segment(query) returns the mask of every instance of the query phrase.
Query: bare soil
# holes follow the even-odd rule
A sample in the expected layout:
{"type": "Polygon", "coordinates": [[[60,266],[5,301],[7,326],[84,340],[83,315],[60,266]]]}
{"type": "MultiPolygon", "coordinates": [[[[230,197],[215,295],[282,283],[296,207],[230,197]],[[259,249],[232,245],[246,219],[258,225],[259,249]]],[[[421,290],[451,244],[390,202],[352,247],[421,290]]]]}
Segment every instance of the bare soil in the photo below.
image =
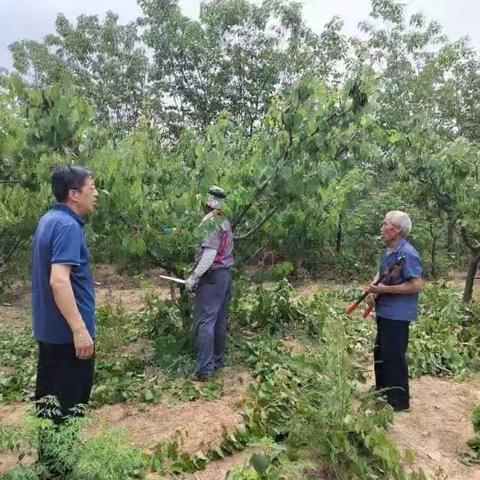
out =
{"type": "MultiPolygon", "coordinates": [[[[156,405],[142,404],[120,404],[104,406],[92,412],[93,420],[91,430],[93,435],[98,434],[102,428],[119,428],[128,432],[128,437],[131,444],[151,453],[158,443],[178,442],[180,451],[193,455],[207,452],[221,444],[223,436],[232,432],[242,425],[244,420],[241,412],[248,397],[247,391],[250,384],[254,382],[249,372],[245,369],[237,368],[220,375],[224,385],[222,398],[214,401],[199,401],[175,404],[165,401],[156,405]]],[[[0,425],[20,427],[24,425],[26,416],[32,405],[23,403],[11,405],[0,405],[0,425]]],[[[29,464],[36,460],[35,456],[30,456],[19,459],[17,455],[3,452],[0,456],[0,475],[20,465],[29,464]]],[[[222,469],[227,468],[234,461],[233,457],[225,462],[215,462],[204,473],[216,471],[217,467],[222,469]]],[[[206,476],[201,478],[206,480],[220,477],[206,476]]]]}
{"type": "Polygon", "coordinates": [[[14,301],[16,302],[0,304],[0,329],[3,329],[15,332],[20,332],[31,326],[30,301],[29,297],[25,297],[14,301]]]}
{"type": "MultiPolygon", "coordinates": [[[[0,425],[5,426],[20,427],[24,425],[25,419],[28,411],[31,407],[31,404],[16,404],[12,405],[0,405],[0,425]]],[[[8,452],[4,452],[0,454],[0,477],[5,473],[17,467],[24,465],[28,465],[32,463],[36,460],[36,455],[30,455],[19,458],[18,454],[8,452]]]]}
{"type": "Polygon", "coordinates": [[[205,453],[219,445],[225,432],[231,432],[243,422],[242,414],[227,401],[222,399],[209,402],[199,401],[174,405],[164,403],[150,406],[126,405],[119,404],[101,407],[94,414],[95,419],[99,419],[103,424],[112,427],[126,429],[131,443],[151,453],[159,442],[167,442],[178,441],[181,450],[193,455],[197,453],[205,453]]]}
{"type": "Polygon", "coordinates": [[[250,449],[241,452],[237,452],[220,460],[207,464],[205,470],[198,472],[194,475],[186,475],[182,477],[182,480],[223,480],[227,477],[228,473],[238,468],[241,468],[249,464],[250,457],[254,454],[254,450],[250,449]]]}
{"type": "Polygon", "coordinates": [[[411,381],[411,412],[400,412],[395,414],[393,426],[390,431],[390,436],[404,453],[407,449],[415,453],[416,459],[416,466],[421,468],[430,480],[480,480],[480,466],[467,466],[460,461],[458,456],[459,452],[468,450],[467,442],[473,435],[471,416],[474,408],[480,404],[480,376],[477,375],[465,382],[459,382],[449,379],[441,379],[427,376],[411,381]]]}
{"type": "Polygon", "coordinates": [[[138,311],[145,308],[144,300],[147,293],[153,293],[163,299],[170,298],[170,283],[157,276],[166,273],[160,269],[151,269],[144,275],[136,277],[131,277],[119,274],[113,266],[101,264],[95,266],[94,276],[97,283],[95,292],[96,296],[96,300],[99,305],[106,304],[114,304],[122,307],[127,311],[138,311]]]}
{"type": "Polygon", "coordinates": [[[21,403],[17,404],[5,405],[0,405],[0,425],[5,426],[19,427],[24,425],[26,416],[28,412],[32,407],[32,404],[28,403],[21,403]]]}
{"type": "Polygon", "coordinates": [[[126,429],[130,440],[132,444],[151,452],[159,442],[165,442],[178,441],[180,450],[189,454],[204,453],[220,445],[224,434],[232,432],[243,424],[242,408],[248,399],[247,391],[250,384],[254,381],[248,371],[238,368],[221,375],[224,385],[223,394],[220,399],[211,401],[198,401],[176,404],[165,401],[155,405],[140,404],[121,404],[104,406],[94,411],[95,423],[110,427],[126,429]]]}
{"type": "MultiPolygon", "coordinates": [[[[108,303],[123,307],[127,311],[139,311],[146,307],[144,301],[147,293],[153,293],[162,298],[170,298],[171,294],[169,282],[159,278],[158,275],[166,273],[159,269],[152,269],[142,276],[134,277],[120,275],[113,266],[101,264],[94,267],[94,278],[97,283],[95,291],[97,304],[100,305],[108,303]]],[[[7,328],[14,331],[20,331],[31,326],[31,292],[28,285],[22,285],[9,296],[9,300],[0,304],[0,328],[7,328]]]]}

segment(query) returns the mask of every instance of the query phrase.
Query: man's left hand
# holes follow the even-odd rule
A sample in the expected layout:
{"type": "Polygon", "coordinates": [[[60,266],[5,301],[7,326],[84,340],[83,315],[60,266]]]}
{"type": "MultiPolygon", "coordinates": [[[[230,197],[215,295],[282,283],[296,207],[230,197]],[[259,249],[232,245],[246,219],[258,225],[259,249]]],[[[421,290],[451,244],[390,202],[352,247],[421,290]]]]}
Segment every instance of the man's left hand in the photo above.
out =
{"type": "Polygon", "coordinates": [[[383,294],[388,293],[387,290],[388,290],[388,286],[380,283],[381,284],[376,285],[372,284],[371,283],[367,290],[369,293],[378,294],[383,294]]]}

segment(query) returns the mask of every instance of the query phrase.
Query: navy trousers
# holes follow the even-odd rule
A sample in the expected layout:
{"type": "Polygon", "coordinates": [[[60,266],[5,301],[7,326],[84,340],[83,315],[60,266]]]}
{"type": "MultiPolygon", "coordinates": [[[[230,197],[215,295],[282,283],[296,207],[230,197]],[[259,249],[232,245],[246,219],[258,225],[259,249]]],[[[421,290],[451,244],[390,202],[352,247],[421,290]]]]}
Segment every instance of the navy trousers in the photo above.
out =
{"type": "Polygon", "coordinates": [[[404,410],[410,408],[409,397],[409,379],[407,353],[409,336],[409,326],[410,322],[406,321],[392,320],[381,317],[377,317],[377,334],[374,351],[376,388],[384,392],[388,403],[392,406],[395,411],[404,410]]]}
{"type": "Polygon", "coordinates": [[[231,270],[226,267],[207,271],[201,278],[197,287],[195,301],[195,334],[197,350],[197,377],[208,377],[223,365],[226,345],[228,307],[231,295],[232,279],[231,270]]]}

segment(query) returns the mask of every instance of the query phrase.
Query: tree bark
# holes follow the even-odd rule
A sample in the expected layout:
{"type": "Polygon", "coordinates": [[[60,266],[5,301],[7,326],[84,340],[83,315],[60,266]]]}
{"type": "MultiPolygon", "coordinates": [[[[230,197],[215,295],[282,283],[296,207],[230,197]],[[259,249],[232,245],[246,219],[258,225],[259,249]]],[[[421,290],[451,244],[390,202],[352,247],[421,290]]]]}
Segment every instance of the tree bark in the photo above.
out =
{"type": "Polygon", "coordinates": [[[473,289],[475,277],[480,259],[480,249],[472,251],[469,263],[466,280],[464,289],[463,298],[463,303],[469,303],[472,299],[473,289]]]}
{"type": "Polygon", "coordinates": [[[455,219],[448,218],[447,235],[447,251],[449,254],[453,254],[455,250],[455,223],[456,225],[455,219]]]}
{"type": "Polygon", "coordinates": [[[248,232],[242,235],[238,236],[234,236],[234,241],[238,241],[246,239],[253,235],[271,218],[276,212],[278,208],[279,207],[275,206],[270,211],[262,221],[261,221],[254,227],[248,232]]]}
{"type": "Polygon", "coordinates": [[[430,233],[432,238],[431,255],[431,274],[432,278],[436,279],[436,273],[437,275],[436,266],[436,249],[437,237],[434,233],[434,227],[431,223],[430,226],[430,233]]]}
{"type": "Polygon", "coordinates": [[[343,215],[344,214],[340,213],[338,219],[336,237],[336,253],[340,253],[342,246],[343,236],[342,227],[343,215]]]}

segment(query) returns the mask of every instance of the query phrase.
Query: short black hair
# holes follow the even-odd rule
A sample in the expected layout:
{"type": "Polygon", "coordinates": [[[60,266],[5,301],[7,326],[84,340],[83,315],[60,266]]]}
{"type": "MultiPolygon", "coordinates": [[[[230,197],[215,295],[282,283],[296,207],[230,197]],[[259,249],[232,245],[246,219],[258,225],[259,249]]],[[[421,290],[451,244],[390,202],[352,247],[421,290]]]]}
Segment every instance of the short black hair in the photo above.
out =
{"type": "Polygon", "coordinates": [[[78,166],[68,166],[63,165],[55,167],[51,179],[52,190],[56,200],[59,202],[65,202],[69,195],[70,190],[79,190],[84,186],[87,179],[93,177],[93,175],[91,171],[84,167],[78,166]]]}

